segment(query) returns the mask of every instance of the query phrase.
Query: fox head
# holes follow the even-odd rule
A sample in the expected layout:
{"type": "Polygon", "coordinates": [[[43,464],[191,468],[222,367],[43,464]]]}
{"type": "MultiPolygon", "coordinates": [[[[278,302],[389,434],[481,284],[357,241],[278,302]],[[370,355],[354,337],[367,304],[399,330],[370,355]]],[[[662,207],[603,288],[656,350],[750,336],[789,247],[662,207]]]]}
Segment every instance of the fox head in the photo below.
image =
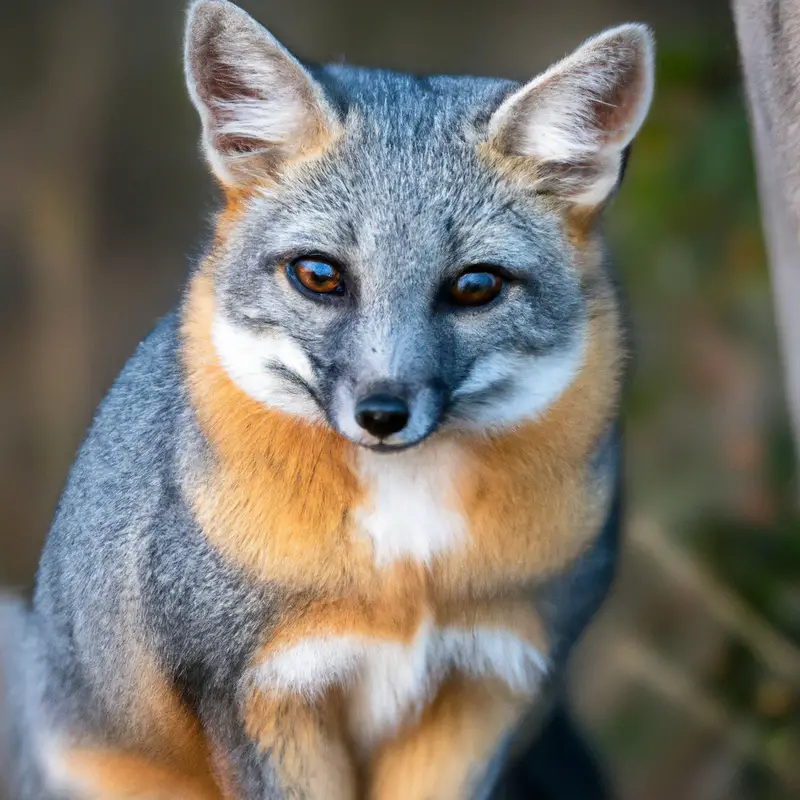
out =
{"type": "Polygon", "coordinates": [[[590,288],[603,281],[601,255],[587,268],[584,250],[597,247],[594,229],[600,212],[619,181],[627,149],[645,117],[652,94],[652,40],[646,27],[627,24],[599,35],[524,86],[506,80],[459,77],[426,78],[341,66],[306,68],[250,16],[227,0],[200,0],[189,8],[185,52],[188,89],[202,120],[204,153],[229,202],[214,247],[215,317],[211,336],[221,364],[235,383],[259,403],[334,429],[355,443],[382,451],[409,448],[437,432],[504,429],[541,416],[572,382],[587,355],[590,288]]]}

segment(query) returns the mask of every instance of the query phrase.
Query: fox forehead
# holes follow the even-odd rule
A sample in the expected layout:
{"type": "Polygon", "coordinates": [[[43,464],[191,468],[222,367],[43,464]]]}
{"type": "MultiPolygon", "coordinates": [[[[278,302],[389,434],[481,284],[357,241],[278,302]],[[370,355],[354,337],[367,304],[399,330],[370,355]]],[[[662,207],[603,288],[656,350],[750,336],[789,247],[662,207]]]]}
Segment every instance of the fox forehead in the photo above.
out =
{"type": "MultiPolygon", "coordinates": [[[[311,68],[310,73],[324,89],[342,116],[359,111],[372,121],[371,129],[386,141],[407,142],[410,134],[448,134],[460,123],[477,123],[478,128],[487,121],[490,111],[519,84],[512,81],[493,77],[449,76],[417,76],[385,70],[338,64],[311,68]]],[[[425,143],[417,136],[417,145],[425,143]]]]}
{"type": "MultiPolygon", "coordinates": [[[[478,132],[482,118],[509,90],[510,82],[491,79],[461,78],[415,78],[406,75],[349,67],[325,67],[313,73],[339,105],[343,130],[334,145],[318,157],[287,165],[279,183],[267,182],[255,185],[246,202],[239,205],[232,237],[275,252],[324,246],[343,260],[359,248],[371,257],[370,270],[379,270],[381,252],[398,268],[393,246],[412,244],[424,263],[424,274],[436,273],[436,267],[454,261],[523,261],[531,251],[551,262],[562,255],[566,245],[559,218],[547,201],[507,180],[481,157],[478,132]]],[[[407,273],[413,268],[413,250],[402,265],[407,273]]]]}

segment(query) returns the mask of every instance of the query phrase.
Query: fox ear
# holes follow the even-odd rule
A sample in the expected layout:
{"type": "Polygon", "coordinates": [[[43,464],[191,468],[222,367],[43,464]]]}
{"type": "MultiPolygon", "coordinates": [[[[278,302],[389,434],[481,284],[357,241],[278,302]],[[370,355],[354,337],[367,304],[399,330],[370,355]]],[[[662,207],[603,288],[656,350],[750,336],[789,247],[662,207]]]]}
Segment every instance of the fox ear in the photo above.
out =
{"type": "Polygon", "coordinates": [[[185,67],[188,91],[202,119],[204,151],[212,169],[223,184],[232,187],[242,187],[260,179],[275,177],[284,163],[320,149],[334,136],[338,125],[335,114],[325,99],[321,88],[299,62],[265,29],[242,10],[226,0],[199,0],[191,5],[188,14],[185,43],[185,67]]]}
{"type": "Polygon", "coordinates": [[[490,147],[505,156],[528,159],[538,190],[558,195],[578,205],[593,206],[600,205],[617,185],[623,165],[625,151],[638,131],[648,111],[653,91],[653,40],[649,29],[644,25],[627,24],[607,31],[589,40],[573,53],[508,97],[491,116],[488,130],[490,147]]]}

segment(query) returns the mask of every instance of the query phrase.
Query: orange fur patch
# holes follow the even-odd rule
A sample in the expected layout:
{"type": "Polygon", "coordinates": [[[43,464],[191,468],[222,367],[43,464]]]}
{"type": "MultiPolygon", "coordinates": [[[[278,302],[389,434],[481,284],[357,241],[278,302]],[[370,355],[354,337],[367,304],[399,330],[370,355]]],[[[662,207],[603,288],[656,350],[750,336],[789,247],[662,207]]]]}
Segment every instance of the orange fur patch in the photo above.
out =
{"type": "Polygon", "coordinates": [[[521,700],[499,682],[454,679],[443,687],[436,699],[424,711],[420,719],[379,750],[372,764],[366,797],[370,800],[463,800],[479,782],[503,734],[511,730],[520,717],[521,700]]]}
{"type": "Polygon", "coordinates": [[[135,697],[136,707],[130,711],[126,721],[138,736],[141,749],[190,774],[205,780],[211,776],[210,753],[199,721],[186,707],[159,669],[152,657],[143,652],[139,657],[134,659],[136,676],[132,693],[135,697]]]}
{"type": "Polygon", "coordinates": [[[281,784],[294,796],[335,800],[355,800],[357,779],[354,763],[343,734],[341,704],[337,695],[332,692],[321,701],[310,705],[298,696],[274,697],[258,690],[251,695],[245,710],[245,725],[247,734],[270,759],[271,764],[281,784]]]}
{"type": "Polygon", "coordinates": [[[129,798],[156,800],[172,800],[179,797],[188,800],[233,800],[233,795],[223,795],[211,777],[187,774],[174,766],[158,762],[135,753],[99,748],[82,747],[61,751],[57,757],[57,770],[59,784],[87,800],[123,800],[129,798]]]}
{"type": "Polygon", "coordinates": [[[280,648],[291,645],[309,636],[355,636],[403,642],[411,642],[425,618],[432,615],[432,599],[429,577],[417,566],[400,564],[390,571],[382,587],[377,587],[366,595],[353,594],[301,603],[291,602],[284,612],[281,622],[257,660],[280,648]]]}
{"type": "Polygon", "coordinates": [[[428,577],[420,567],[412,571],[407,567],[398,567],[395,574],[387,581],[383,591],[367,598],[343,597],[331,600],[317,600],[302,604],[291,603],[283,612],[281,620],[267,641],[251,658],[251,666],[255,667],[274,656],[280,650],[293,646],[307,638],[356,637],[409,644],[414,640],[426,620],[432,619],[438,628],[458,628],[470,630],[478,627],[508,631],[543,653],[548,651],[548,642],[541,620],[530,599],[467,599],[447,600],[436,597],[428,577]]]}
{"type": "Polygon", "coordinates": [[[193,499],[197,516],[207,536],[224,555],[262,578],[302,586],[342,587],[353,582],[350,568],[343,562],[342,554],[351,555],[359,546],[349,538],[348,516],[357,501],[358,485],[349,465],[353,446],[329,429],[308,424],[282,413],[267,409],[249,397],[230,380],[219,363],[210,338],[214,302],[212,281],[207,274],[198,275],[190,290],[184,325],[184,353],[190,392],[198,421],[213,447],[217,462],[208,476],[196,476],[201,482],[193,499]]]}
{"type": "Polygon", "coordinates": [[[502,630],[514,634],[518,639],[531,645],[542,654],[547,653],[549,648],[547,637],[542,621],[530,598],[520,598],[479,600],[440,602],[436,610],[436,623],[439,628],[452,628],[468,630],[480,629],[485,630],[502,630]]]}
{"type": "Polygon", "coordinates": [[[128,744],[127,749],[115,749],[88,743],[67,743],[64,749],[57,748],[47,760],[56,778],[92,798],[162,797],[211,798],[235,798],[233,791],[221,792],[216,779],[225,777],[224,758],[214,759],[199,721],[185,706],[146,648],[134,643],[125,655],[124,694],[115,707],[128,744]]]}
{"type": "Polygon", "coordinates": [[[565,226],[565,231],[570,242],[577,251],[580,260],[588,260],[592,266],[597,260],[597,248],[600,243],[600,238],[597,232],[596,225],[597,219],[602,210],[603,205],[593,206],[582,206],[568,205],[564,212],[565,226]]]}

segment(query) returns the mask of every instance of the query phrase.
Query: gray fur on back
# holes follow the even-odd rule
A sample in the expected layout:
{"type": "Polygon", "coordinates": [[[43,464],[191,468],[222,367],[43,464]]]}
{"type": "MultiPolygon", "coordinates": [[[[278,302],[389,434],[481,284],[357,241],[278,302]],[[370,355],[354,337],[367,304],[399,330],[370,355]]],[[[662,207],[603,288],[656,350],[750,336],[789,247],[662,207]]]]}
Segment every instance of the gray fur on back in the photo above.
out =
{"type": "MultiPolygon", "coordinates": [[[[176,315],[171,313],[139,347],[101,407],[71,473],[43,553],[37,580],[34,617],[45,675],[36,689],[36,704],[46,712],[45,730],[69,729],[71,738],[79,740],[81,733],[109,744],[124,740],[127,731],[114,726],[127,720],[124,708],[137,702],[130,692],[131,670],[138,664],[134,650],[141,645],[158,656],[159,664],[197,714],[210,698],[230,692],[258,634],[263,631],[275,606],[270,586],[252,584],[225,564],[197,530],[178,487],[176,461],[194,434],[180,378],[176,315]]],[[[225,708],[212,708],[222,725],[225,708]]]]}

